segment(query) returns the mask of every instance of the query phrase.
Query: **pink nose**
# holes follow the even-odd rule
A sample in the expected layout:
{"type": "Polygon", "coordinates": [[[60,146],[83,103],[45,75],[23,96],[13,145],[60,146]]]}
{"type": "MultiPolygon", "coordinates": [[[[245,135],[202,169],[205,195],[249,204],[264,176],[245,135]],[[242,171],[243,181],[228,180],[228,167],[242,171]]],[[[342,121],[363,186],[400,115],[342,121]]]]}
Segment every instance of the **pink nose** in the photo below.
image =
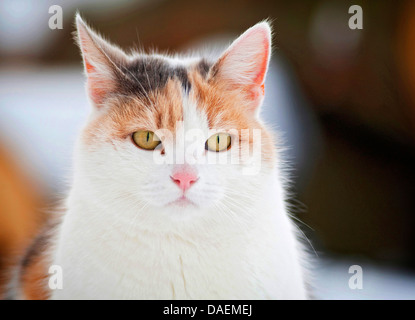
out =
{"type": "Polygon", "coordinates": [[[176,183],[183,191],[185,191],[191,187],[191,185],[195,183],[198,179],[198,177],[194,173],[183,171],[179,171],[172,175],[171,178],[175,184],[176,183]]]}

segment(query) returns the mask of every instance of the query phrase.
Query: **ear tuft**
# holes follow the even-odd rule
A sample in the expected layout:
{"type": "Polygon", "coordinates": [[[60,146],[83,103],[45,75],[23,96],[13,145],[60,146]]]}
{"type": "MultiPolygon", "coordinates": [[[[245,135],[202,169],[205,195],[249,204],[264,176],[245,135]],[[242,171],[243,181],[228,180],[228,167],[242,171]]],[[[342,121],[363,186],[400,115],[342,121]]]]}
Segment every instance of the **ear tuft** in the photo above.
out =
{"type": "Polygon", "coordinates": [[[247,94],[247,98],[251,103],[251,110],[255,110],[261,105],[264,95],[264,84],[271,53],[271,28],[267,22],[261,22],[250,28],[231,44],[231,45],[221,56],[213,68],[215,72],[214,76],[216,81],[220,81],[227,84],[232,89],[237,89],[242,91],[247,94]]]}

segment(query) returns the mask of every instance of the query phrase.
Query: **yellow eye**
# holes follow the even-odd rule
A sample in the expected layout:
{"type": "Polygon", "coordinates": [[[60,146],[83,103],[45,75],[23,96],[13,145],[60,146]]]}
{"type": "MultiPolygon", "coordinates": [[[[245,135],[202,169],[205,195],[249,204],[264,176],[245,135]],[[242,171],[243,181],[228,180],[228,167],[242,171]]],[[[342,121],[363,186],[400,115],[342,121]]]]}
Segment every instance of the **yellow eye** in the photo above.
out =
{"type": "Polygon", "coordinates": [[[143,149],[148,150],[154,150],[161,142],[159,138],[151,131],[137,131],[132,136],[133,140],[137,146],[143,149]]]}
{"type": "Polygon", "coordinates": [[[231,137],[229,134],[225,133],[219,133],[212,135],[206,142],[205,149],[208,150],[218,152],[222,151],[227,150],[231,147],[231,137]]]}

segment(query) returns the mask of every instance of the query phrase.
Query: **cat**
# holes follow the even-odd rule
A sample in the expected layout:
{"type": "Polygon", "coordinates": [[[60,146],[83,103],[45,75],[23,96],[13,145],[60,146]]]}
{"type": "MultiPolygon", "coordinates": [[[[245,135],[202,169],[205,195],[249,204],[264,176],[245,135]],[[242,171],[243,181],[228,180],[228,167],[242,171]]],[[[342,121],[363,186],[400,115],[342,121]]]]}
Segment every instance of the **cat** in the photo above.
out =
{"type": "Polygon", "coordinates": [[[75,148],[72,186],[61,218],[36,238],[16,273],[13,296],[24,299],[309,299],[307,257],[295,225],[290,219],[286,204],[286,184],[276,139],[258,117],[265,92],[265,79],[271,55],[271,30],[268,21],[261,22],[250,28],[232,43],[218,58],[170,56],[137,52],[126,53],[97,34],[76,14],[77,42],[81,50],[87,82],[86,89],[92,110],[75,148]],[[243,159],[242,143],[260,148],[260,159],[251,163],[243,159]],[[49,282],[55,274],[49,272],[52,265],[62,272],[61,287],[53,288],[49,282]],[[198,131],[190,153],[186,134],[194,129],[198,131]],[[205,160],[231,155],[235,161],[222,163],[205,160]],[[260,133],[260,141],[252,134],[242,135],[243,130],[260,133]],[[252,174],[245,170],[251,167],[256,169],[252,174]]]}

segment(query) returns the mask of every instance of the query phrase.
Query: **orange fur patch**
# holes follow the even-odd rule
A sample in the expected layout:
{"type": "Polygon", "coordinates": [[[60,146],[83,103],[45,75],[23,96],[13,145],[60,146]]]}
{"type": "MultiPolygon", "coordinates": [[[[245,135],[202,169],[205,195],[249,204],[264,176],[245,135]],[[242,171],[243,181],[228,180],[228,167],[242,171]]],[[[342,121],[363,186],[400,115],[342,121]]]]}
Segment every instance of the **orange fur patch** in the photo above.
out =
{"type": "Polygon", "coordinates": [[[130,135],[134,132],[140,130],[146,130],[155,131],[159,129],[167,129],[173,132],[176,130],[176,123],[183,120],[182,94],[181,83],[177,80],[169,80],[165,88],[150,93],[145,97],[141,98],[135,97],[120,98],[114,97],[106,102],[110,109],[100,117],[91,122],[84,132],[83,137],[86,144],[92,145],[110,141],[114,139],[118,140],[123,139],[130,135]]]}
{"type": "Polygon", "coordinates": [[[38,256],[33,259],[30,265],[26,267],[22,275],[21,280],[21,286],[23,294],[25,299],[32,300],[46,300],[50,298],[50,291],[48,288],[48,269],[46,260],[44,256],[38,256]]]}
{"type": "Polygon", "coordinates": [[[49,218],[47,223],[42,230],[32,242],[23,258],[21,262],[20,277],[20,290],[24,299],[33,300],[45,300],[50,298],[51,292],[48,285],[49,277],[49,272],[48,274],[50,263],[49,250],[51,247],[51,241],[57,225],[61,223],[60,217],[56,215],[49,218]]]}

